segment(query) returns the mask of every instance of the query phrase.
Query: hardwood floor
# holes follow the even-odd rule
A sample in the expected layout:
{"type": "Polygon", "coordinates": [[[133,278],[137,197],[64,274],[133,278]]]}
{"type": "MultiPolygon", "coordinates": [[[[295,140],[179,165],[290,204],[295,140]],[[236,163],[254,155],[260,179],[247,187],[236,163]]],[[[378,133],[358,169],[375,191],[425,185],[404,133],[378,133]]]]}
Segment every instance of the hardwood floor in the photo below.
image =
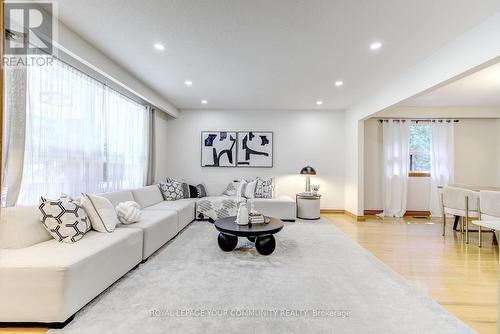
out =
{"type": "MultiPolygon", "coordinates": [[[[330,221],[387,265],[421,289],[457,317],[461,319],[479,333],[496,333],[497,325],[498,281],[498,247],[492,244],[492,234],[484,234],[483,249],[477,247],[477,233],[471,233],[471,243],[467,245],[462,244],[462,235],[451,230],[452,223],[448,224],[447,236],[443,239],[441,235],[441,222],[427,219],[380,219],[374,216],[368,218],[363,222],[357,222],[352,218],[343,214],[325,214],[321,215],[330,221]]],[[[0,334],[42,333],[47,330],[43,328],[0,328],[0,334]]]]}
{"type": "Polygon", "coordinates": [[[421,289],[440,304],[479,333],[497,333],[498,279],[498,245],[492,245],[492,233],[485,234],[483,248],[477,248],[477,233],[470,233],[470,245],[462,244],[462,234],[452,231],[452,222],[448,224],[447,234],[444,240],[441,234],[442,224],[437,220],[404,218],[405,219],[383,219],[373,216],[369,217],[363,222],[357,222],[345,215],[327,214],[322,216],[327,218],[353,239],[387,265],[421,289]]]}

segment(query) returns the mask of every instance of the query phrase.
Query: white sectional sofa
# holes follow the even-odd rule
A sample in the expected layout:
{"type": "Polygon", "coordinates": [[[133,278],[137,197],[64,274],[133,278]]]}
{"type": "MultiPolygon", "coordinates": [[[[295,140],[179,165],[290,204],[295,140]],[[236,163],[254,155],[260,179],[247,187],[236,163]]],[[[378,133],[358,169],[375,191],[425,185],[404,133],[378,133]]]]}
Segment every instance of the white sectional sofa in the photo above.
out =
{"type": "Polygon", "coordinates": [[[132,200],[138,202],[143,209],[141,221],[130,225],[120,225],[111,233],[88,232],[83,239],[73,244],[57,242],[41,225],[37,206],[2,208],[0,225],[0,300],[9,301],[0,303],[0,323],[46,323],[54,327],[61,326],[70,321],[75,313],[117,280],[148,257],[194,220],[195,199],[172,202],[165,202],[157,186],[150,186],[134,190],[103,194],[115,205],[120,202],[132,200]]]}
{"type": "MultiPolygon", "coordinates": [[[[75,313],[126,273],[141,263],[195,219],[197,199],[183,199],[175,201],[165,201],[157,185],[99,195],[110,200],[115,207],[119,202],[134,201],[142,207],[142,216],[139,222],[128,225],[120,225],[111,233],[102,233],[90,230],[80,241],[72,244],[57,242],[41,225],[38,206],[3,208],[1,212],[0,229],[0,300],[9,302],[0,302],[0,323],[44,323],[52,327],[61,327],[73,319],[75,313]]],[[[265,214],[288,220],[295,220],[295,203],[291,198],[282,197],[273,199],[254,199],[256,209],[265,214]]]]}

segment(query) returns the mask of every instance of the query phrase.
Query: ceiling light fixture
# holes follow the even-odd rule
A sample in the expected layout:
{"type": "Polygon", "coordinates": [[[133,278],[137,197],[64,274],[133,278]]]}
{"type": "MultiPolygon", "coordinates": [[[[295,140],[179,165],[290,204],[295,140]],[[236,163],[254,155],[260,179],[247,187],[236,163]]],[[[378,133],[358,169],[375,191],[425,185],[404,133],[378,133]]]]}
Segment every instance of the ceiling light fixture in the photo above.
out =
{"type": "Polygon", "coordinates": [[[160,51],[161,51],[165,50],[165,46],[163,44],[159,43],[156,43],[152,46],[154,46],[154,48],[160,51]]]}
{"type": "Polygon", "coordinates": [[[381,49],[382,45],[382,43],[378,41],[371,43],[370,48],[372,50],[377,50],[381,49]]]}
{"type": "Polygon", "coordinates": [[[193,84],[194,83],[190,80],[185,80],[184,83],[186,86],[192,86],[193,84]]]}
{"type": "Polygon", "coordinates": [[[208,102],[208,101],[204,99],[202,100],[201,101],[202,104],[207,104],[208,102]]]}
{"type": "Polygon", "coordinates": [[[322,105],[323,103],[323,101],[319,100],[317,100],[316,103],[318,105],[322,105]]]}
{"type": "Polygon", "coordinates": [[[338,87],[343,86],[343,81],[339,81],[341,80],[335,82],[335,86],[338,87]]]}

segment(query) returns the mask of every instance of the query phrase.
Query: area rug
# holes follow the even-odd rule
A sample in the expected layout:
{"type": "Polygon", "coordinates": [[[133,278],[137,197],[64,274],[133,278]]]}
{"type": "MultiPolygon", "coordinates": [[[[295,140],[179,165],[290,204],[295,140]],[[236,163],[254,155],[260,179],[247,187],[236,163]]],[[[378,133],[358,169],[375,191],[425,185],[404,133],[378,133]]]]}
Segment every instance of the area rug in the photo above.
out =
{"type": "Polygon", "coordinates": [[[275,236],[277,243],[275,252],[269,256],[259,255],[250,241],[240,238],[237,248],[232,252],[226,253],[220,250],[217,243],[217,232],[212,224],[205,222],[194,222],[137,269],[127,274],[78,313],[73,321],[62,330],[51,330],[50,333],[86,334],[91,333],[472,333],[472,330],[349,238],[331,222],[321,220],[312,222],[299,221],[285,224],[284,229],[275,236]]]}

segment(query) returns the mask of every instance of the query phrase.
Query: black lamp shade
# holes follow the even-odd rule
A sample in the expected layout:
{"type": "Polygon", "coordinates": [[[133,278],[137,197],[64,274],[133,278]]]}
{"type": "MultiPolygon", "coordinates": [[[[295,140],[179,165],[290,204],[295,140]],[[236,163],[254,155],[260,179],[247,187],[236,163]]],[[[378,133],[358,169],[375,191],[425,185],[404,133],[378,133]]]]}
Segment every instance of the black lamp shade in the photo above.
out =
{"type": "Polygon", "coordinates": [[[316,173],[315,169],[310,166],[307,166],[303,168],[300,172],[301,175],[316,175],[316,173]]]}

